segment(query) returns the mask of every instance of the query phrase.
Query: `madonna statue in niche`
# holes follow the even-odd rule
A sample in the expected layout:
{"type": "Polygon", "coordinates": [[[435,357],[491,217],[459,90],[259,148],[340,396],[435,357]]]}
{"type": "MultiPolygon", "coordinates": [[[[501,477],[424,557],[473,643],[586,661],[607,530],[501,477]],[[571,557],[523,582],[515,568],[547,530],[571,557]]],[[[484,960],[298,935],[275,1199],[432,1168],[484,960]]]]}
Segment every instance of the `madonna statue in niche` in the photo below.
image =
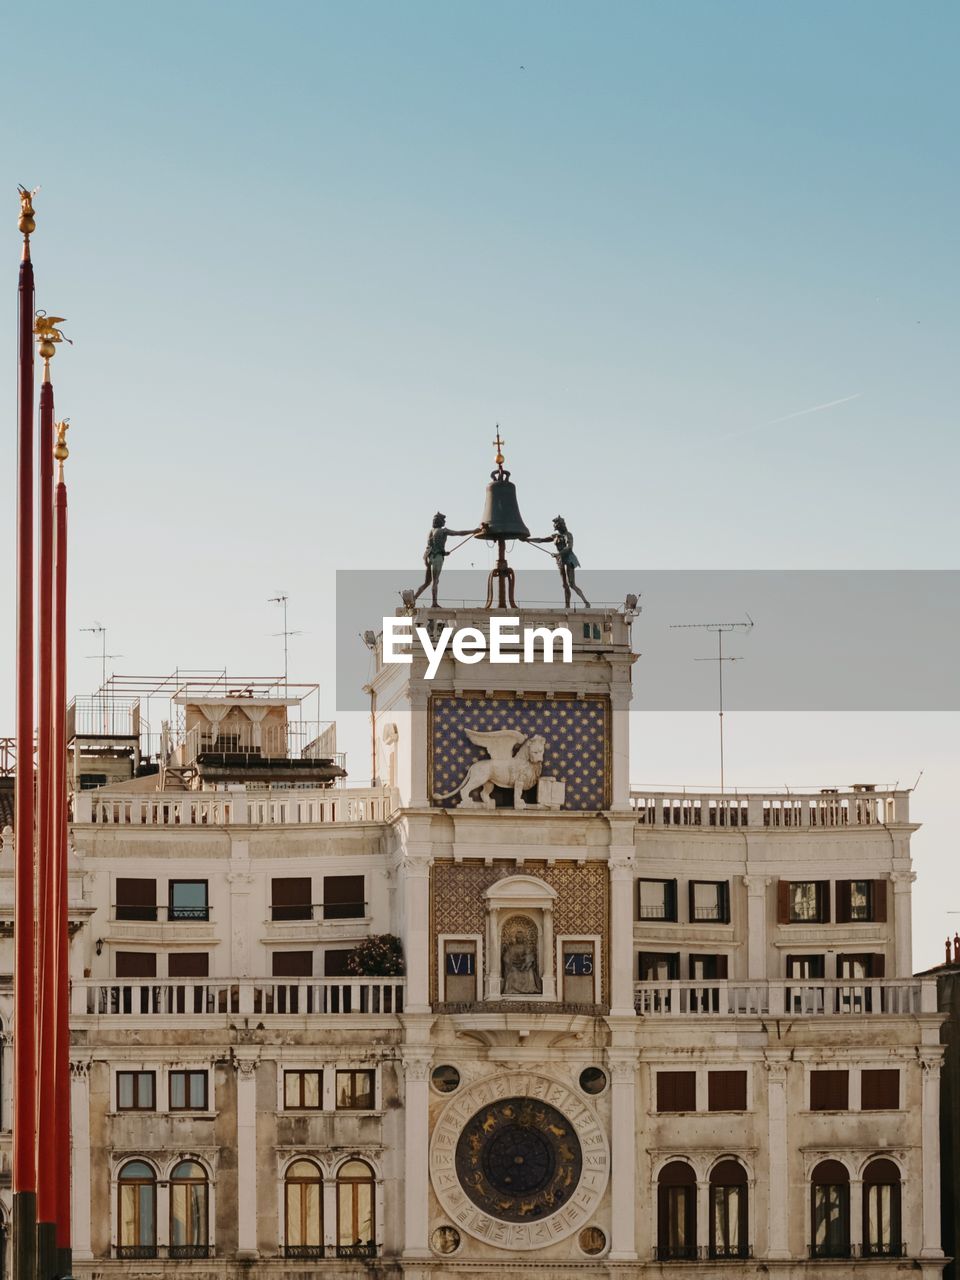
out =
{"type": "Polygon", "coordinates": [[[542,979],[539,968],[539,938],[537,926],[531,919],[521,916],[512,916],[505,922],[501,931],[501,994],[506,995],[542,994],[542,979]]]}

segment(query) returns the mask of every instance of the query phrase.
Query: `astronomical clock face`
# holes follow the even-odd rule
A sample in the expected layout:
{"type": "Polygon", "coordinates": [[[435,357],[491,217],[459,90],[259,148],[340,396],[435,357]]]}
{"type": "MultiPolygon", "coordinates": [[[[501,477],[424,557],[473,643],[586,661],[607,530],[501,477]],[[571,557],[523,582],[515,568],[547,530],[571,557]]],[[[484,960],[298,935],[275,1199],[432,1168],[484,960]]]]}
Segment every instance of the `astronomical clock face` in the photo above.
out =
{"type": "Polygon", "coordinates": [[[457,1145],[455,1162],[459,1183],[476,1206],[494,1217],[510,1222],[529,1222],[546,1216],[563,1207],[578,1186],[582,1169],[582,1149],[572,1123],[552,1105],[527,1097],[513,1097],[493,1102],[480,1109],[463,1128],[457,1145]]]}
{"type": "Polygon", "coordinates": [[[436,1194],[452,1222],[472,1235],[491,1244],[513,1249],[532,1249],[552,1244],[583,1227],[595,1212],[608,1180],[609,1152],[605,1136],[591,1107],[565,1085],[525,1072],[509,1072],[461,1091],[444,1109],[434,1131],[431,1148],[431,1174],[436,1194]]]}

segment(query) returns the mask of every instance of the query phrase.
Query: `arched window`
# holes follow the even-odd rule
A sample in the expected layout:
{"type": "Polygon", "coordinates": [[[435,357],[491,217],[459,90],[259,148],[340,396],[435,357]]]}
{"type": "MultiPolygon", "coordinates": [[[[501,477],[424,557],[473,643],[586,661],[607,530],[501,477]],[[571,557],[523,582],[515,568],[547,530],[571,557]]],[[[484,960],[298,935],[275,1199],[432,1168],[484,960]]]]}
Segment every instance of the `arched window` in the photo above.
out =
{"type": "Polygon", "coordinates": [[[685,1162],[675,1161],[666,1165],[660,1172],[658,1182],[658,1237],[657,1256],[661,1259],[695,1259],[697,1254],[696,1210],[696,1179],[693,1169],[685,1162]]]}
{"type": "Polygon", "coordinates": [[[289,1257],[323,1258],[322,1205],[322,1176],[319,1169],[311,1160],[296,1160],[287,1170],[285,1181],[285,1255],[289,1257]]]}
{"type": "Polygon", "coordinates": [[[185,1160],[176,1165],[170,1175],[170,1257],[175,1258],[206,1258],[209,1253],[208,1224],[208,1180],[204,1169],[197,1161],[185,1160]]]}
{"type": "Polygon", "coordinates": [[[864,1253],[873,1256],[900,1256],[902,1249],[901,1226],[901,1184],[899,1168],[890,1160],[883,1157],[872,1161],[867,1166],[863,1175],[863,1239],[864,1253]]]}
{"type": "Polygon", "coordinates": [[[849,1257],[850,1251],[849,1176],[844,1164],[834,1160],[825,1160],[815,1167],[811,1181],[811,1255],[818,1257],[849,1257]]]}
{"type": "Polygon", "coordinates": [[[337,1256],[372,1256],[376,1253],[374,1212],[374,1174],[367,1164],[358,1160],[350,1160],[341,1166],[337,1174],[337,1256]]]}
{"type": "Polygon", "coordinates": [[[118,1178],[118,1256],[122,1258],[152,1258],[157,1256],[156,1213],[156,1177],[154,1169],[144,1161],[132,1160],[121,1168],[118,1178]]]}
{"type": "Polygon", "coordinates": [[[748,1234],[747,1181],[746,1171],[737,1160],[723,1160],[712,1169],[710,1176],[710,1256],[717,1259],[734,1258],[745,1258],[749,1256],[748,1234]]]}

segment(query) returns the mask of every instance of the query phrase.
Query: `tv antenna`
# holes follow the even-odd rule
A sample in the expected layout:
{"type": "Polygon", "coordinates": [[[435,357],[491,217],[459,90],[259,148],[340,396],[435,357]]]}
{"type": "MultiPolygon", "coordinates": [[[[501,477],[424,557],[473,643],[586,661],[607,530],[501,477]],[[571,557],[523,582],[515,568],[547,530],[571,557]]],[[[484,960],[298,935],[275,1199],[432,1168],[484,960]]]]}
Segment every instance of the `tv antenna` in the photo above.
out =
{"type": "Polygon", "coordinates": [[[101,700],[104,732],[109,733],[107,701],[107,689],[106,664],[108,659],[115,660],[125,655],[120,654],[106,653],[106,639],[107,629],[105,625],[96,622],[93,626],[80,628],[81,632],[99,635],[101,642],[101,653],[93,655],[87,655],[88,659],[94,659],[99,658],[101,662],[101,700]]]}
{"type": "Polygon", "coordinates": [[[304,634],[300,631],[288,629],[288,595],[282,592],[271,598],[267,602],[280,604],[283,611],[283,630],[279,633],[273,633],[273,636],[283,636],[284,660],[284,691],[288,689],[288,643],[289,637],[304,634]]]}
{"type": "Polygon", "coordinates": [[[716,662],[718,671],[719,739],[720,769],[720,792],[722,796],[725,791],[724,754],[723,662],[743,661],[742,657],[723,654],[723,638],[725,634],[738,631],[749,632],[755,624],[750,615],[746,614],[746,622],[713,622],[698,624],[672,624],[670,629],[697,629],[715,632],[717,636],[718,647],[716,657],[695,658],[694,661],[703,661],[716,662]]]}

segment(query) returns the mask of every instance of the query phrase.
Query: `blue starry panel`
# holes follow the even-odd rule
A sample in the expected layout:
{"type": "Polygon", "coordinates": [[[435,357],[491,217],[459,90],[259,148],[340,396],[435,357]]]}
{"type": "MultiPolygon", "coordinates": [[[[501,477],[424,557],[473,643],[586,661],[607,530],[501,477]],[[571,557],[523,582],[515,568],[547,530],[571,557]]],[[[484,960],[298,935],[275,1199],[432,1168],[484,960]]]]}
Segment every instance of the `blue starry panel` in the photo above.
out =
{"type": "MultiPolygon", "coordinates": [[[[609,707],[605,697],[566,699],[435,696],[431,698],[432,743],[431,794],[450,792],[460,785],[473,762],[488,758],[487,753],[468,739],[465,731],[517,730],[529,736],[540,734],[547,740],[542,775],[565,782],[565,810],[599,810],[607,807],[607,771],[609,728],[609,707]]],[[[457,798],[435,802],[445,808],[457,805],[457,798]]]]}

